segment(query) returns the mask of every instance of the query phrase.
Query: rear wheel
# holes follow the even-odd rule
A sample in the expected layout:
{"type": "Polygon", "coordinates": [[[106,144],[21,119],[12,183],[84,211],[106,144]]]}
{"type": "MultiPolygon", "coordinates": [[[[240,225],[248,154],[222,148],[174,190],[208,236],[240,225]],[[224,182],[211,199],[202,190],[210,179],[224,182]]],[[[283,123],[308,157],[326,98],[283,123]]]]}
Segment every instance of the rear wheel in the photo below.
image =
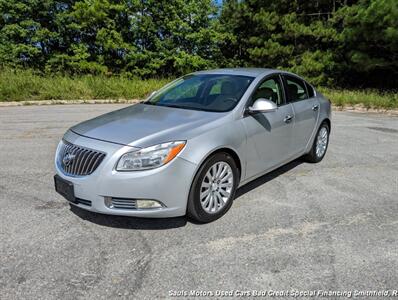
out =
{"type": "Polygon", "coordinates": [[[221,153],[217,153],[206,160],[200,168],[194,179],[189,196],[188,203],[187,213],[189,217],[199,222],[205,223],[213,221],[224,215],[228,211],[232,204],[239,178],[239,173],[235,161],[229,154],[223,152],[221,153]]]}
{"type": "Polygon", "coordinates": [[[305,159],[309,162],[316,163],[321,161],[325,155],[328,147],[330,129],[327,123],[322,123],[320,127],[319,128],[310,152],[305,156],[305,159]]]}

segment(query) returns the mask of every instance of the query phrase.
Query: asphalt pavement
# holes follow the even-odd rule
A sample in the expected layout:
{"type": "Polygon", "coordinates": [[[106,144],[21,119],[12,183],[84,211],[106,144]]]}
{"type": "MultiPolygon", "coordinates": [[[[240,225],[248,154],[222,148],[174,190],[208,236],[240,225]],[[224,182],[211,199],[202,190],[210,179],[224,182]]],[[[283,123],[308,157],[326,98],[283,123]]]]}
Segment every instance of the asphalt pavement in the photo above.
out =
{"type": "Polygon", "coordinates": [[[142,219],[94,214],[70,206],[53,188],[53,162],[56,146],[66,129],[75,123],[124,106],[123,105],[67,105],[8,107],[0,108],[0,299],[153,299],[166,298],[194,291],[207,297],[220,291],[239,293],[247,291],[358,291],[398,289],[398,118],[387,115],[334,112],[330,145],[324,160],[318,164],[310,164],[297,160],[248,184],[240,189],[232,207],[226,215],[213,223],[202,225],[192,223],[185,218],[161,219],[142,219]]]}

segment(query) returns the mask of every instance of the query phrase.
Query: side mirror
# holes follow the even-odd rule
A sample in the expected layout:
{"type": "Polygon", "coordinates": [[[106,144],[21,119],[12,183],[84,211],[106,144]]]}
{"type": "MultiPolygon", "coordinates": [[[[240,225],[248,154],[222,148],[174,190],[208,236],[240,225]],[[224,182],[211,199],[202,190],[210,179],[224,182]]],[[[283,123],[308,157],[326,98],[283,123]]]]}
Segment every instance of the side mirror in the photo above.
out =
{"type": "Polygon", "coordinates": [[[265,99],[266,98],[260,98],[256,100],[252,106],[248,108],[248,112],[251,113],[260,113],[273,112],[277,110],[277,106],[273,101],[265,99]]]}

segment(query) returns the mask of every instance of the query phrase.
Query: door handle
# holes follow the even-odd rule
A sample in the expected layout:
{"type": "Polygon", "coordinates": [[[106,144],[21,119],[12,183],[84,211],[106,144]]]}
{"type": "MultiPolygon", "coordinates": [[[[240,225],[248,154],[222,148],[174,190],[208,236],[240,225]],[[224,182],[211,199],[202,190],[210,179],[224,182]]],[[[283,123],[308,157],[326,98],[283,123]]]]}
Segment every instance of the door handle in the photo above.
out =
{"type": "Polygon", "coordinates": [[[313,106],[312,105],[312,110],[315,111],[317,111],[319,109],[319,105],[317,104],[313,106]]]}
{"type": "Polygon", "coordinates": [[[287,115],[286,117],[285,115],[284,122],[286,123],[290,123],[293,117],[291,115],[287,115]]]}

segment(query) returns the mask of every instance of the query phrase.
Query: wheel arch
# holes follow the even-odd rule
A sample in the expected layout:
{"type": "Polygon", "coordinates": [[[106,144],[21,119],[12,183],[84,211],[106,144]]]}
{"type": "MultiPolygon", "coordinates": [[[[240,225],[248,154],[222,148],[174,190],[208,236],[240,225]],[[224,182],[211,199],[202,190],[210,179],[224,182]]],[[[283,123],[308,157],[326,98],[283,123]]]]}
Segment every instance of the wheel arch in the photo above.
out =
{"type": "MultiPolygon", "coordinates": [[[[241,177],[242,168],[241,161],[240,157],[239,156],[233,149],[224,147],[225,148],[222,148],[218,149],[211,153],[208,157],[210,157],[210,156],[220,152],[224,152],[230,155],[234,160],[238,168],[239,172],[239,177],[241,177]]],[[[240,178],[239,179],[240,181],[240,178]]]]}
{"type": "Polygon", "coordinates": [[[199,164],[198,164],[193,177],[192,182],[202,165],[212,156],[218,153],[222,153],[223,152],[229,154],[234,160],[237,166],[239,173],[239,183],[242,177],[242,161],[240,157],[236,151],[230,147],[226,146],[221,146],[220,148],[214,149],[210,151],[205,155],[203,157],[199,164]]]}
{"type": "Polygon", "coordinates": [[[329,129],[329,135],[331,131],[331,122],[329,118],[324,118],[321,122],[320,124],[326,123],[328,125],[329,129]]]}
{"type": "Polygon", "coordinates": [[[209,158],[218,153],[226,153],[230,155],[235,162],[238,169],[238,177],[237,188],[239,185],[239,183],[242,176],[242,166],[241,159],[238,154],[235,150],[227,146],[222,146],[220,147],[212,150],[207,153],[200,162],[197,166],[197,167],[194,173],[189,190],[189,194],[187,204],[186,210],[186,214],[189,215],[189,211],[191,194],[193,189],[193,185],[195,181],[196,176],[197,176],[199,171],[209,158]]]}

